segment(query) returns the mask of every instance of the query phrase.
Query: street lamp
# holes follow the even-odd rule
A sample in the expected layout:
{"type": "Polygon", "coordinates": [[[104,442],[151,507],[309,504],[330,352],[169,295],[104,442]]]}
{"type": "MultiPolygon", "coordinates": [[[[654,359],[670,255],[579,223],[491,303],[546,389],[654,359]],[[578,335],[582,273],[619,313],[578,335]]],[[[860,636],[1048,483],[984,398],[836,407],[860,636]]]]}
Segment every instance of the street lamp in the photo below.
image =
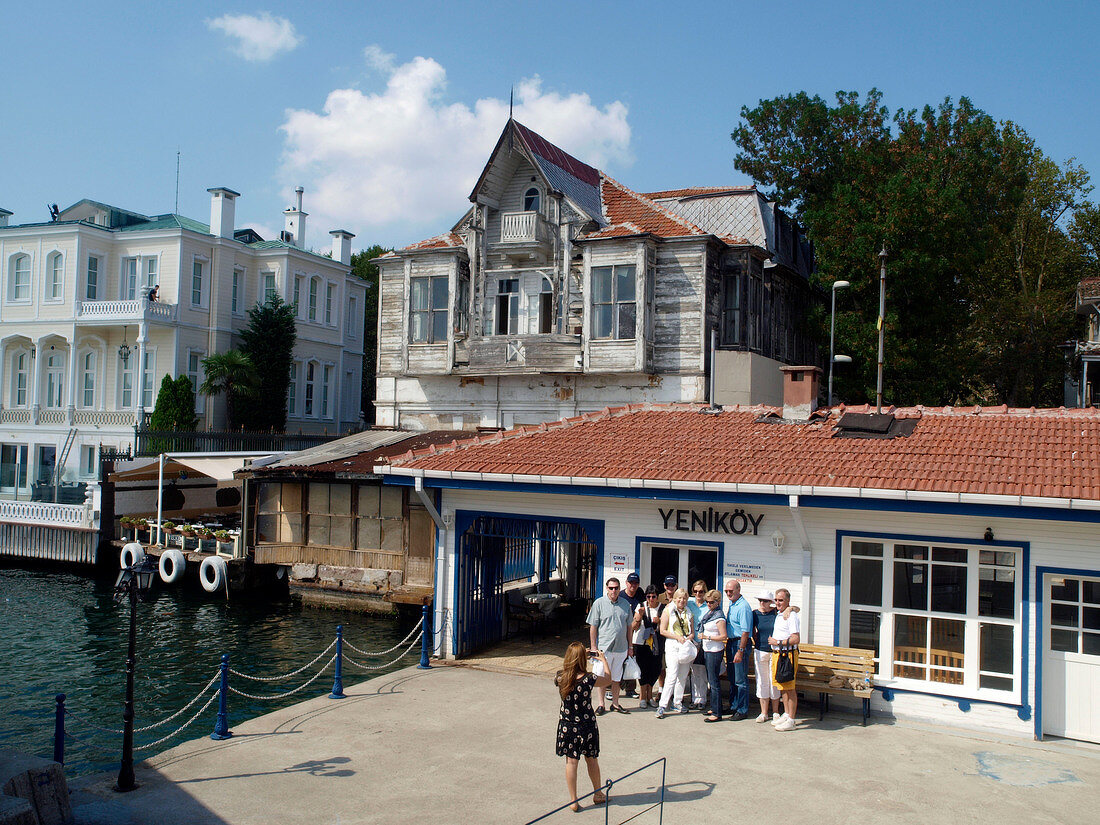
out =
{"type": "Polygon", "coordinates": [[[134,681],[136,654],[136,607],[139,596],[149,592],[157,568],[150,557],[145,556],[140,563],[122,569],[115,584],[114,595],[116,603],[128,598],[130,607],[128,649],[126,665],[126,689],[124,709],[123,753],[117,783],[114,790],[121,792],[135,790],[136,786],[133,764],[134,681]]]}
{"type": "MultiPolygon", "coordinates": [[[[830,352],[828,382],[828,397],[827,406],[831,408],[832,404],[833,368],[833,364],[837,361],[834,355],[835,325],[835,307],[837,290],[849,287],[851,283],[845,280],[839,280],[832,283],[831,300],[830,327],[830,352]]],[[[850,357],[846,362],[850,362],[850,357]]]]}

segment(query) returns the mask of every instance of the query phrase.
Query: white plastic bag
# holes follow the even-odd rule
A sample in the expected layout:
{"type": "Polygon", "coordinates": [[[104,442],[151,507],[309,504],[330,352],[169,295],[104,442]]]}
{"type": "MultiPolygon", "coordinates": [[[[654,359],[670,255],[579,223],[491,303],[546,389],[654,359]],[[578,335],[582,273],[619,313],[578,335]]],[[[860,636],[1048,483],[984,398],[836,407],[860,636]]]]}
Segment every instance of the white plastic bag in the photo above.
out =
{"type": "Polygon", "coordinates": [[[676,656],[677,660],[680,664],[685,664],[694,662],[698,652],[696,645],[688,639],[681,643],[680,648],[677,652],[676,656]]]}
{"type": "Polygon", "coordinates": [[[641,673],[640,668],[636,661],[635,657],[631,656],[625,660],[623,672],[623,680],[625,681],[641,679],[641,673]]]}
{"type": "Polygon", "coordinates": [[[607,674],[602,661],[598,659],[592,661],[592,673],[597,679],[607,674]]]}

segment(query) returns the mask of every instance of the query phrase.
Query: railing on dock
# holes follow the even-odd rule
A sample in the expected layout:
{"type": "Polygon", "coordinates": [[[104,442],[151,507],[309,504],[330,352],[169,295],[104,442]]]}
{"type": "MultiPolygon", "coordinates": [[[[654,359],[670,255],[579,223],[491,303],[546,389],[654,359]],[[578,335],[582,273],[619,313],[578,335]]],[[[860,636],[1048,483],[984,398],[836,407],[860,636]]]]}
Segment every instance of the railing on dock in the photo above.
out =
{"type": "MultiPolygon", "coordinates": [[[[622,781],[657,765],[661,765],[661,779],[657,801],[634,813],[625,822],[636,820],[641,815],[654,808],[658,809],[658,825],[663,822],[663,806],[665,798],[667,758],[662,757],[614,780],[609,780],[599,788],[575,800],[578,804],[594,798],[596,793],[603,793],[605,801],[594,803],[603,805],[605,814],[605,825],[610,821],[610,810],[612,806],[612,790],[614,786],[622,781]]],[[[571,807],[574,802],[568,802],[526,823],[526,825],[533,825],[571,807]]]]}
{"type": "MultiPolygon", "coordinates": [[[[420,659],[417,668],[431,669],[429,658],[433,636],[430,609],[424,605],[420,619],[403,640],[386,650],[370,652],[355,646],[344,638],[342,625],[337,626],[334,640],[310,662],[290,672],[269,676],[244,673],[231,668],[228,654],[223,654],[219,665],[209,680],[187,704],[161,720],[132,729],[136,735],[163,728],[182,717],[195,706],[199,708],[175,729],[151,742],[134,746],[134,752],[146,751],[161,745],[190,727],[217,701],[218,706],[211,738],[217,740],[230,738],[229,712],[230,694],[261,701],[276,701],[300,693],[318,680],[333,666],[333,683],[331,691],[326,691],[328,698],[339,699],[347,697],[343,690],[343,670],[346,664],[362,672],[379,671],[394,665],[420,645],[420,659]],[[237,687],[231,679],[267,684],[282,682],[309,672],[322,661],[321,667],[299,686],[274,693],[254,694],[237,687]],[[347,656],[345,647],[363,657],[383,657],[402,649],[395,658],[378,665],[370,665],[347,656]]],[[[123,729],[102,727],[66,708],[66,694],[56,694],[53,760],[64,765],[66,741],[76,741],[102,753],[107,753],[82,736],[73,735],[68,729],[70,724],[78,729],[122,735],[123,729]]]]}

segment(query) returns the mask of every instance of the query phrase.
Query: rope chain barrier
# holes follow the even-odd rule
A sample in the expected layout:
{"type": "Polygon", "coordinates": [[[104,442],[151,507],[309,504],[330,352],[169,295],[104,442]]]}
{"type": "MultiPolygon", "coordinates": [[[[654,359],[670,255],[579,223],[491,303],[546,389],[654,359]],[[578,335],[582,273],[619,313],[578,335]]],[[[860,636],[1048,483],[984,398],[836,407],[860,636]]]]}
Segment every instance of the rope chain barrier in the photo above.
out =
{"type": "Polygon", "coordinates": [[[281,681],[304,672],[312,667],[326,655],[336,644],[335,638],[329,646],[310,662],[295,670],[285,674],[269,677],[256,676],[248,674],[229,668],[229,674],[249,680],[261,682],[270,682],[281,681]]]}
{"type": "MultiPolygon", "coordinates": [[[[161,727],[179,717],[203,697],[206,693],[220,678],[220,673],[216,673],[194,698],[174,713],[161,720],[139,728],[134,728],[133,733],[142,733],[161,727]]],[[[117,729],[101,727],[74,713],[67,706],[64,711],[66,716],[72,719],[80,725],[91,728],[100,732],[115,734],[124,734],[124,729],[117,729]]]]}
{"type": "Polygon", "coordinates": [[[140,751],[155,747],[159,745],[181,732],[195,722],[210,706],[219,696],[219,692],[214,692],[207,701],[191,718],[177,729],[155,741],[139,746],[134,746],[134,751],[140,751]]]}
{"type": "Polygon", "coordinates": [[[392,647],[386,650],[378,652],[367,652],[356,647],[345,638],[343,642],[344,646],[363,656],[381,656],[386,655],[398,649],[417,633],[423,624],[423,615],[406,637],[392,647]]]}
{"type": "Polygon", "coordinates": [[[320,677],[336,659],[335,653],[316,674],[303,684],[295,688],[276,695],[257,695],[251,694],[236,688],[229,684],[229,690],[231,693],[255,700],[264,701],[272,701],[281,699],[295,694],[307,687],[320,677]]]}
{"type": "Polygon", "coordinates": [[[420,641],[421,634],[419,634],[406,649],[405,651],[399,654],[397,658],[389,662],[376,666],[365,665],[352,659],[345,654],[343,658],[344,662],[348,663],[365,671],[373,671],[383,669],[399,661],[405,656],[409,654],[412,650],[420,641]]]}

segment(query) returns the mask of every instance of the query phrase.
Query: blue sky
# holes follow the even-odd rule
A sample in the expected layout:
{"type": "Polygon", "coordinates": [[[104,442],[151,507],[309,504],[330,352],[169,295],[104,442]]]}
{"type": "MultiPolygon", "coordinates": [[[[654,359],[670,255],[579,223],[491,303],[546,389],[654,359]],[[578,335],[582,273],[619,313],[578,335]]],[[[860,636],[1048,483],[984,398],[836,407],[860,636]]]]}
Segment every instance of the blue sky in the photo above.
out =
{"type": "Polygon", "coordinates": [[[85,196],[151,215],[173,210],[177,147],[182,153],[179,212],[206,222],[209,216],[208,186],[227,186],[239,191],[237,223],[277,232],[296,183],[305,186],[309,243],[323,249],[337,226],[357,233],[356,246],[402,244],[445,231],[468,207],[467,196],[506,117],[509,87],[517,88],[517,117],[559,145],[639,191],[747,182],[733,167],[734,146],[729,137],[744,104],[800,90],[829,97],[838,89],[881,89],[891,110],[967,95],[993,117],[1017,121],[1059,163],[1072,156],[1100,177],[1100,115],[1096,85],[1100,72],[1100,4],[1081,2],[772,3],[528,2],[260,3],[256,5],[210,3],[6,3],[0,9],[6,79],[0,91],[6,123],[0,172],[0,207],[14,211],[13,223],[44,220],[48,201],[65,206],[85,196]]]}

